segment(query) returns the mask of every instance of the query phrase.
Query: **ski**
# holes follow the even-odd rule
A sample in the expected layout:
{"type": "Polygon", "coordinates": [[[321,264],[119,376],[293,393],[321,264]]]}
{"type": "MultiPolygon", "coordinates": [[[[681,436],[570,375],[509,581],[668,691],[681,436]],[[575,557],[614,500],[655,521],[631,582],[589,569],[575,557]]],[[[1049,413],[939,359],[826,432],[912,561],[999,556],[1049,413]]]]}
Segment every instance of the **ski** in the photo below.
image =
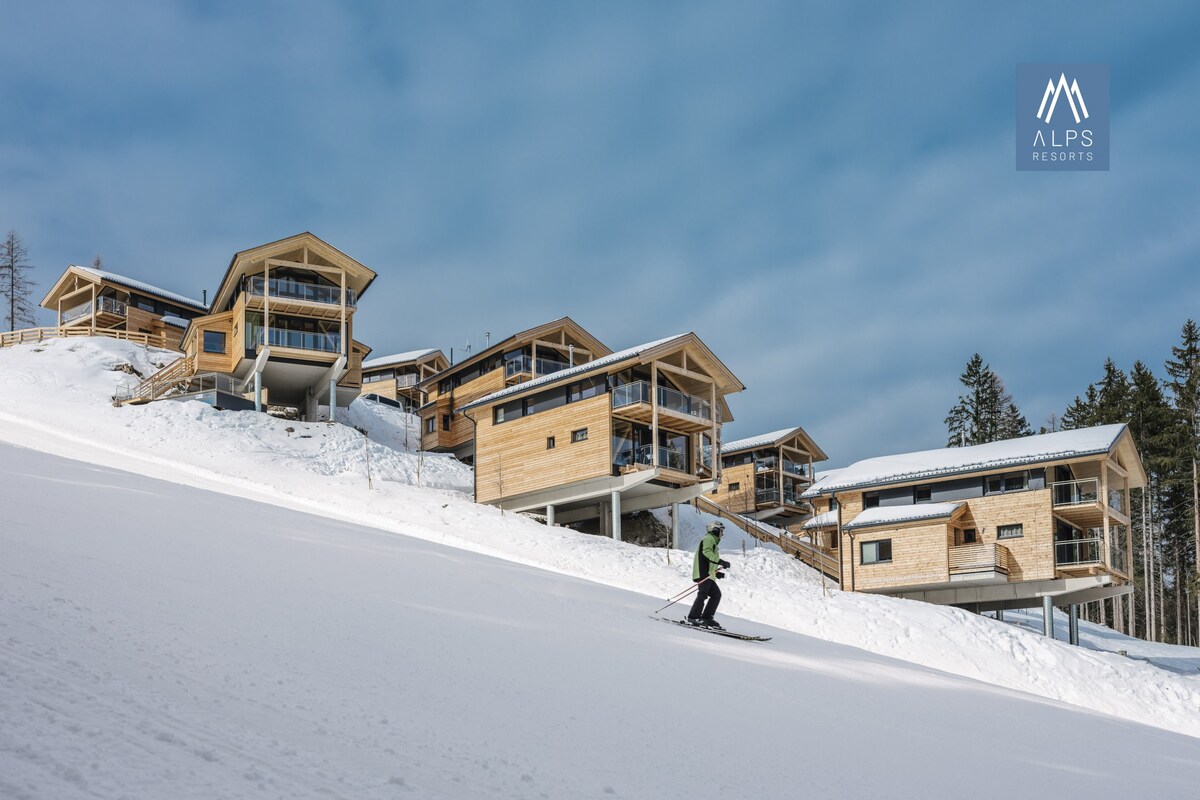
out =
{"type": "Polygon", "coordinates": [[[696,626],[682,620],[677,620],[660,617],[651,617],[653,618],[691,630],[732,638],[744,641],[763,642],[771,641],[771,637],[754,636],[742,634],[720,629],[708,628],[696,626]]]}

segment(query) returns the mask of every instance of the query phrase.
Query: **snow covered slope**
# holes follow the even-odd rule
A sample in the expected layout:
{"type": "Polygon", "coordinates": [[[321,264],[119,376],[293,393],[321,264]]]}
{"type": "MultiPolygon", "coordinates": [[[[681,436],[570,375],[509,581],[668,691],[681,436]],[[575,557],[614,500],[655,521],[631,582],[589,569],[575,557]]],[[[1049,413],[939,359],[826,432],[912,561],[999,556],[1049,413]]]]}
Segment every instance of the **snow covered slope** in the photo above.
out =
{"type": "MultiPolygon", "coordinates": [[[[0,440],[56,454],[365,525],[635,591],[644,595],[638,614],[645,613],[690,584],[691,553],[640,548],[541,524],[470,502],[471,472],[450,457],[410,454],[399,441],[407,421],[363,417],[384,411],[354,407],[355,422],[372,428],[370,459],[374,489],[367,489],[366,439],[348,426],[290,423],[251,412],[217,412],[200,403],[162,403],[115,409],[105,402],[118,382],[137,378],[117,369],[126,364],[144,373],[171,355],[112,340],[73,339],[0,350],[0,440]]],[[[1050,641],[1025,629],[952,609],[864,594],[839,593],[798,562],[764,548],[726,549],[732,563],[721,614],[770,625],[1165,729],[1200,737],[1200,675],[1158,668],[1154,664],[1050,641]]],[[[853,672],[858,666],[849,660],[840,669],[853,672]]]]}
{"type": "Polygon", "coordinates": [[[7,798],[312,798],[623,797],[628,798],[961,797],[1193,797],[1200,782],[1200,741],[803,635],[742,621],[743,629],[776,635],[768,645],[742,643],[672,628],[647,618],[648,597],[407,537],[5,445],[0,456],[0,796],[7,798]]]}

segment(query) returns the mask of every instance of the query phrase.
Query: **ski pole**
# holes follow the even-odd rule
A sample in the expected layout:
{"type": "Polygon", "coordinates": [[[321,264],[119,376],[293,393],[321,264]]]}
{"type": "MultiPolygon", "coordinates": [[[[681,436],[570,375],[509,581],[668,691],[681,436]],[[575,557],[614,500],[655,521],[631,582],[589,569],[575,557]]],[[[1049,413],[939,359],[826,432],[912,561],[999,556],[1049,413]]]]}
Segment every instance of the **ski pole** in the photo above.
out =
{"type": "Polygon", "coordinates": [[[678,595],[664,606],[654,612],[656,614],[685,598],[688,595],[698,590],[700,585],[711,579],[706,577],[706,578],[696,583],[691,587],[678,595]]]}

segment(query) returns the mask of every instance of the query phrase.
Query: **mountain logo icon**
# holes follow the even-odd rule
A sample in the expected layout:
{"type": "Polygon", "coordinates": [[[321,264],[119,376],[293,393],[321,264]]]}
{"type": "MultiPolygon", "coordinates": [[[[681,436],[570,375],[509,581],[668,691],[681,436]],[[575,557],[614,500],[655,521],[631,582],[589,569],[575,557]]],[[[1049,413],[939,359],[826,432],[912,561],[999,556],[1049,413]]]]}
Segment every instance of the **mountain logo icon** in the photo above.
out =
{"type": "Polygon", "coordinates": [[[1060,74],[1057,86],[1053,79],[1049,80],[1036,116],[1049,125],[1059,100],[1060,95],[1065,97],[1077,125],[1090,116],[1076,79],[1068,85],[1065,72],[1060,74]]]}

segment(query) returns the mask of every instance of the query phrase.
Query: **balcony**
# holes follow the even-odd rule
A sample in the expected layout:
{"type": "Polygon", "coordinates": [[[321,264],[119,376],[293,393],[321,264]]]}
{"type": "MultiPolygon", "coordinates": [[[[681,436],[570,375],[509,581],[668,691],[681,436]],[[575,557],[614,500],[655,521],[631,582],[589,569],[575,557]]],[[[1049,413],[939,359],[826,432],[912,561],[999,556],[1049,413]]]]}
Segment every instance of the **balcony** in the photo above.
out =
{"type": "MultiPolygon", "coordinates": [[[[123,318],[127,316],[127,305],[110,297],[98,297],[95,301],[96,316],[107,315],[123,318]]],[[[91,317],[93,308],[90,300],[62,312],[62,324],[66,325],[81,318],[91,317]]]]}
{"type": "Polygon", "coordinates": [[[529,355],[522,354],[516,357],[508,358],[505,362],[505,379],[517,378],[528,375],[530,379],[558,372],[570,368],[569,363],[543,358],[532,359],[529,355]]]}
{"type": "Polygon", "coordinates": [[[756,490],[756,503],[778,503],[780,495],[778,488],[765,488],[756,490]]]}
{"type": "MultiPolygon", "coordinates": [[[[627,448],[617,453],[614,463],[616,467],[641,466],[653,466],[653,445],[643,445],[636,448],[627,448]]],[[[664,446],[658,446],[658,467],[686,473],[691,473],[687,453],[675,448],[664,446]]]]}
{"type": "Polygon", "coordinates": [[[396,388],[411,388],[416,387],[419,382],[419,376],[415,374],[408,374],[404,375],[396,376],[396,388]]]}
{"type": "Polygon", "coordinates": [[[267,342],[269,346],[330,353],[341,353],[341,338],[339,333],[328,333],[297,331],[277,328],[272,328],[267,331],[267,342]]]}
{"type": "Polygon", "coordinates": [[[948,556],[949,580],[953,583],[1007,583],[1009,568],[1009,552],[1006,547],[997,542],[964,544],[950,548],[948,556]]]}
{"type": "MultiPolygon", "coordinates": [[[[291,306],[295,310],[301,310],[309,305],[328,306],[340,308],[342,295],[340,287],[321,284],[310,284],[282,278],[273,278],[266,282],[262,276],[252,276],[247,279],[245,286],[245,293],[254,299],[268,296],[273,309],[287,311],[291,306]],[[265,284],[267,291],[263,292],[265,284]]],[[[348,288],[345,293],[346,306],[352,308],[357,306],[357,292],[348,288]]]]}
{"type": "MultiPolygon", "coordinates": [[[[712,410],[710,402],[667,387],[659,386],[657,396],[659,412],[671,420],[674,426],[690,431],[703,430],[711,426],[712,410]]],[[[649,382],[642,380],[615,387],[612,391],[612,409],[622,409],[622,414],[642,422],[651,422],[653,415],[653,407],[651,403],[652,388],[649,382]]]]}
{"type": "Polygon", "coordinates": [[[1102,536],[1084,539],[1074,539],[1055,542],[1055,563],[1058,568],[1074,568],[1102,563],[1103,545],[1102,536]]]}

